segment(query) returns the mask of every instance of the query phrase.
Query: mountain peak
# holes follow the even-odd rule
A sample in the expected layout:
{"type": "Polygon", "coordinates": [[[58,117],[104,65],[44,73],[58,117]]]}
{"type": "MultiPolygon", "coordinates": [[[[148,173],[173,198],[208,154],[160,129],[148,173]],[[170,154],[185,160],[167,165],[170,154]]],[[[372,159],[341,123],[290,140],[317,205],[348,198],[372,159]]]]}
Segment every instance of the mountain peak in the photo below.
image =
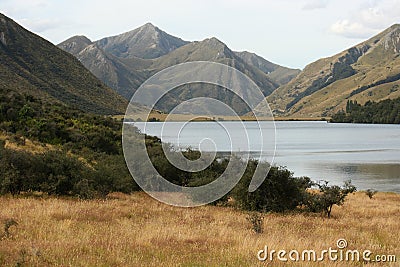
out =
{"type": "Polygon", "coordinates": [[[221,41],[215,37],[210,37],[212,38],[207,38],[202,41],[202,42],[210,44],[223,45],[225,46],[225,44],[221,41]]]}
{"type": "Polygon", "coordinates": [[[145,59],[153,59],[159,57],[168,53],[183,45],[187,44],[188,42],[168,34],[155,26],[151,23],[146,23],[140,27],[128,32],[115,36],[104,38],[95,42],[99,47],[112,55],[123,58],[128,58],[137,57],[145,59]]]}
{"type": "Polygon", "coordinates": [[[92,44],[92,41],[88,38],[85,36],[81,35],[77,35],[72,37],[57,45],[60,48],[76,56],[79,52],[80,52],[86,47],[91,44],[92,44]]]}
{"type": "Polygon", "coordinates": [[[147,22],[147,23],[140,27],[138,28],[142,28],[155,29],[159,29],[157,27],[150,22],[147,22]]]}
{"type": "Polygon", "coordinates": [[[389,28],[394,29],[400,29],[400,24],[396,23],[398,24],[394,24],[389,28]]]}

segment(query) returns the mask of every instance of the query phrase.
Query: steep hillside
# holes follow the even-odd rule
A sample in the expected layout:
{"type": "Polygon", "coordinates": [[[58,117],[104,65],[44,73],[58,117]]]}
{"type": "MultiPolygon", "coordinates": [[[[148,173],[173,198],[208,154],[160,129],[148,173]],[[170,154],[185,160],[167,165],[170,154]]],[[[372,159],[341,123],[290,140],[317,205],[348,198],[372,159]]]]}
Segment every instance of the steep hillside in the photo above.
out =
{"type": "Polygon", "coordinates": [[[271,62],[254,53],[251,53],[247,51],[241,52],[235,52],[235,54],[248,64],[256,67],[265,73],[266,73],[269,78],[278,85],[282,85],[286,84],[300,73],[300,69],[293,69],[281,66],[277,64],[271,62]]]}
{"type": "Polygon", "coordinates": [[[152,63],[151,60],[146,60],[134,57],[130,58],[118,58],[98,47],[97,43],[92,43],[89,39],[83,36],[74,36],[59,44],[58,47],[70,53],[79,59],[81,63],[97,77],[107,85],[115,90],[120,95],[129,100],[134,92],[149,76],[148,72],[144,70],[152,63]]]}
{"type": "Polygon", "coordinates": [[[0,14],[0,89],[7,91],[15,91],[22,93],[29,94],[44,99],[48,102],[62,102],[72,107],[75,107],[85,111],[102,114],[112,114],[123,113],[127,104],[125,100],[101,82],[80,63],[76,58],[56,47],[49,42],[23,28],[12,20],[4,15],[0,14]]]}
{"type": "Polygon", "coordinates": [[[168,53],[188,43],[188,42],[168,34],[150,23],[148,23],[134,30],[115,36],[103,38],[95,43],[105,51],[115,56],[122,58],[126,58],[137,57],[145,59],[150,59],[159,57],[168,53]]]}
{"type": "Polygon", "coordinates": [[[348,100],[356,100],[360,105],[368,101],[379,101],[384,99],[400,97],[400,25],[394,25],[368,40],[331,57],[318,60],[310,64],[294,79],[287,84],[279,88],[267,98],[270,105],[275,114],[302,117],[308,117],[329,116],[344,108],[348,100]]]}

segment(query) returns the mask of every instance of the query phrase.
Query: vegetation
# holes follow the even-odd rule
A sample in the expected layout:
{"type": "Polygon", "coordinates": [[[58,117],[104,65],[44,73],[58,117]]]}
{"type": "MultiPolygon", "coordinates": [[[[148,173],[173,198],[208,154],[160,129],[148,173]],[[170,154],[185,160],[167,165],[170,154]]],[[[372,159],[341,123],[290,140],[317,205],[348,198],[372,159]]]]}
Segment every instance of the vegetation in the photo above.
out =
{"type": "MultiPolygon", "coordinates": [[[[337,207],[330,220],[320,214],[304,213],[272,213],[264,214],[263,233],[255,234],[252,225],[247,219],[248,213],[229,207],[204,206],[196,208],[182,208],[166,205],[155,200],[144,193],[138,192],[131,195],[111,194],[107,200],[92,200],[78,201],[67,198],[53,198],[17,197],[4,196],[0,197],[0,221],[11,217],[19,224],[9,228],[9,237],[0,241],[0,266],[16,266],[19,261],[22,266],[263,266],[285,267],[290,266],[360,266],[364,264],[371,267],[386,266],[398,266],[400,254],[400,220],[398,219],[400,194],[377,192],[374,201],[367,201],[364,193],[351,194],[343,206],[337,207]],[[327,260],[320,262],[281,262],[276,259],[271,263],[258,261],[256,253],[267,245],[270,250],[313,249],[320,251],[330,248],[336,249],[336,241],[340,238],[346,238],[349,249],[371,250],[373,254],[397,254],[397,263],[331,262],[327,260]]],[[[1,223],[0,234],[4,228],[1,223]]]]}
{"type": "Polygon", "coordinates": [[[41,153],[34,153],[28,150],[17,150],[5,147],[5,141],[0,142],[0,192],[16,194],[29,191],[39,191],[54,195],[75,195],[84,198],[103,196],[112,191],[131,192],[138,189],[127,169],[122,155],[121,142],[121,123],[106,117],[84,113],[63,105],[51,105],[33,96],[4,91],[0,95],[0,129],[8,138],[7,142],[23,147],[26,139],[37,141],[37,146],[46,147],[51,144],[53,149],[46,149],[41,153]]]}
{"type": "Polygon", "coordinates": [[[308,193],[305,198],[305,204],[310,211],[317,212],[324,211],[330,219],[333,206],[336,205],[340,206],[343,205],[348,194],[356,192],[356,187],[352,185],[350,181],[345,182],[344,186],[342,187],[335,185],[328,185],[328,181],[323,181],[318,183],[313,183],[318,186],[318,191],[314,193],[308,193]]]}
{"type": "Polygon", "coordinates": [[[369,189],[367,190],[366,190],[365,194],[370,198],[368,199],[373,199],[374,195],[378,192],[377,190],[369,189]]]}
{"type": "Polygon", "coordinates": [[[239,183],[231,192],[233,198],[242,209],[254,211],[269,212],[282,212],[295,209],[302,204],[306,193],[306,190],[310,188],[312,184],[310,179],[307,177],[303,177],[299,178],[293,177],[293,173],[282,167],[271,167],[271,168],[265,180],[257,190],[251,193],[248,192],[248,188],[254,171],[258,163],[254,161],[251,161],[248,166],[248,170],[239,183]]]}
{"type": "Polygon", "coordinates": [[[400,98],[396,99],[387,99],[379,102],[375,102],[367,101],[363,106],[357,103],[357,101],[348,100],[345,111],[340,111],[331,117],[331,122],[359,123],[369,123],[392,124],[400,124],[400,98]]]}
{"type": "Polygon", "coordinates": [[[264,215],[260,213],[256,212],[250,212],[246,218],[251,224],[252,225],[252,229],[255,233],[259,234],[263,233],[263,227],[264,227],[263,223],[264,219],[264,215]]]}

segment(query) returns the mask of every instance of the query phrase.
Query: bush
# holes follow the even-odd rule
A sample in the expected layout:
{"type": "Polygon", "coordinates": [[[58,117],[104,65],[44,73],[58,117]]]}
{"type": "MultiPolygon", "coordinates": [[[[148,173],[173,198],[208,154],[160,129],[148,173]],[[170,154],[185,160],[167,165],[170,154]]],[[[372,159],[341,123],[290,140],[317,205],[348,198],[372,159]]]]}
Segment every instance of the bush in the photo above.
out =
{"type": "Polygon", "coordinates": [[[257,164],[268,164],[266,163],[259,163],[251,160],[245,174],[237,186],[232,190],[232,196],[241,208],[246,210],[266,212],[270,211],[277,212],[283,212],[287,210],[293,210],[303,203],[305,190],[311,186],[311,181],[308,177],[294,178],[292,172],[283,167],[271,167],[271,168],[266,178],[257,190],[253,192],[248,192],[248,188],[257,164]]]}
{"type": "Polygon", "coordinates": [[[327,213],[328,218],[330,218],[333,205],[339,205],[337,206],[343,205],[348,194],[356,191],[356,187],[350,183],[352,181],[346,181],[342,187],[335,185],[328,185],[328,181],[322,181],[318,183],[313,183],[319,188],[319,192],[315,193],[308,193],[305,198],[305,203],[309,211],[314,212],[319,212],[323,211],[327,213]]]}
{"type": "Polygon", "coordinates": [[[253,231],[258,234],[263,233],[263,222],[264,216],[261,214],[257,212],[250,212],[246,218],[251,224],[252,228],[253,231]]]}
{"type": "Polygon", "coordinates": [[[378,191],[371,189],[367,189],[369,190],[366,190],[365,194],[371,199],[373,199],[373,197],[378,191]]]}

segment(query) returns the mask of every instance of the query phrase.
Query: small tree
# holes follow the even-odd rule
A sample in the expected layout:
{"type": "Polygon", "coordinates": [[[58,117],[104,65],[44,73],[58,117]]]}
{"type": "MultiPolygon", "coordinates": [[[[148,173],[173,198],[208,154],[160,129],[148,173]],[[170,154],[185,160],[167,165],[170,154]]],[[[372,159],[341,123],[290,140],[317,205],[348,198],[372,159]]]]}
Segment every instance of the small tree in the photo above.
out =
{"type": "Polygon", "coordinates": [[[333,206],[336,205],[340,206],[344,204],[345,199],[349,193],[352,193],[356,191],[356,187],[350,183],[352,181],[346,181],[342,187],[335,185],[328,185],[328,181],[323,181],[314,184],[319,188],[319,193],[309,193],[306,199],[306,204],[310,211],[315,212],[325,211],[329,219],[330,218],[333,206]]]}
{"type": "Polygon", "coordinates": [[[259,234],[263,233],[263,221],[264,217],[261,213],[257,212],[250,212],[246,218],[251,224],[252,228],[252,229],[255,233],[259,234]]]}
{"type": "Polygon", "coordinates": [[[368,191],[367,189],[365,193],[371,200],[373,197],[378,191],[371,189],[368,189],[368,191]]]}

